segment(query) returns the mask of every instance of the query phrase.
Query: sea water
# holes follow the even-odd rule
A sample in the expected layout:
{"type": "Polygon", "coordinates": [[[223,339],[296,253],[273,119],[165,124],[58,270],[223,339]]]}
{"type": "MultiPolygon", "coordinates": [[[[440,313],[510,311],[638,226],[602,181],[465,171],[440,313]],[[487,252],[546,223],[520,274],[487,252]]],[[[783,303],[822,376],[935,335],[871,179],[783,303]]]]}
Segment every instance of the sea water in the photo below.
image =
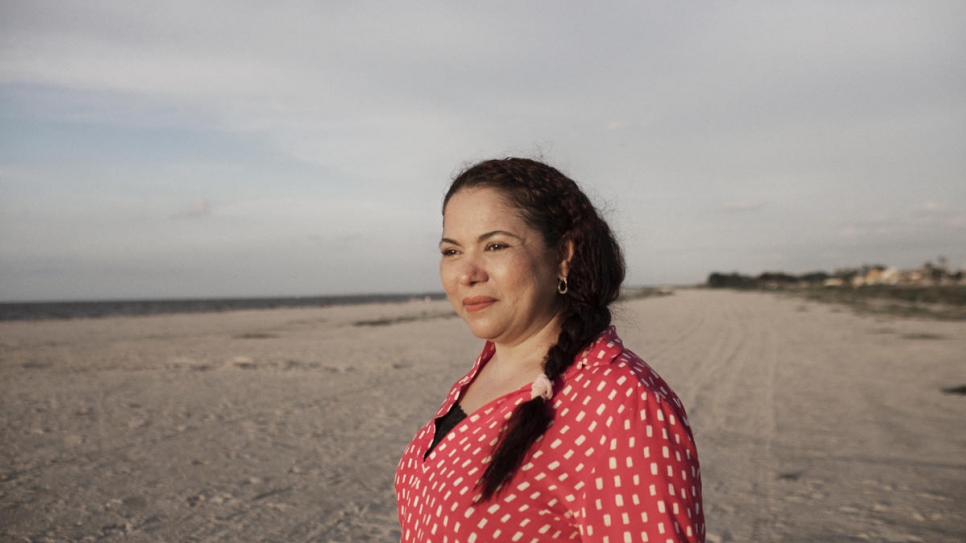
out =
{"type": "Polygon", "coordinates": [[[309,307],[323,307],[331,305],[352,305],[374,303],[398,303],[416,300],[440,300],[446,297],[441,293],[424,293],[420,294],[367,294],[332,296],[253,298],[179,299],[154,300],[74,301],[52,302],[0,302],[0,321],[90,318],[117,316],[213,312],[256,309],[309,307]]]}

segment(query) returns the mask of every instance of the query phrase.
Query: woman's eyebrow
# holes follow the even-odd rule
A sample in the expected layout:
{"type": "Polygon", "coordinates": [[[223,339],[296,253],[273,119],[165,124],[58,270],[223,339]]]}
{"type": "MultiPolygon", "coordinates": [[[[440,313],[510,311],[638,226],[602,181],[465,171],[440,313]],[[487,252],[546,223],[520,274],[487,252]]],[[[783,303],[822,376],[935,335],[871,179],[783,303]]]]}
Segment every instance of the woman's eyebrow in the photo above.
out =
{"type": "MultiPolygon", "coordinates": [[[[497,230],[482,234],[477,239],[478,243],[486,240],[495,236],[502,235],[514,238],[523,241],[522,237],[507,231],[497,230]]],[[[455,240],[443,237],[438,245],[442,246],[444,244],[450,244],[461,248],[461,244],[455,240]]]]}
{"type": "Polygon", "coordinates": [[[452,239],[443,237],[440,241],[439,244],[441,246],[444,244],[449,244],[457,246],[461,246],[458,242],[452,239]]]}
{"type": "Polygon", "coordinates": [[[523,239],[522,237],[507,231],[498,230],[486,233],[478,237],[478,242],[481,242],[498,235],[503,235],[515,238],[522,241],[523,239]]]}

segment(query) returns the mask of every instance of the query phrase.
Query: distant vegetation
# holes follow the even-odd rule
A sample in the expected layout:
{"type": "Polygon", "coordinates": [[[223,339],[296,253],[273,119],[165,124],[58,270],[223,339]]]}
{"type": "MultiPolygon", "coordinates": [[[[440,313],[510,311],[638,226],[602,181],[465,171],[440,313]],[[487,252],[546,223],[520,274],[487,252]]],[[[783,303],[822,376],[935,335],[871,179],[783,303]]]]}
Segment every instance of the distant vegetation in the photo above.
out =
{"type": "Polygon", "coordinates": [[[882,265],[866,265],[856,268],[847,268],[828,273],[820,271],[797,275],[781,272],[766,272],[753,277],[736,273],[725,274],[718,272],[711,273],[707,280],[707,287],[752,290],[776,290],[802,296],[809,300],[845,304],[864,312],[958,320],[966,319],[966,282],[963,271],[947,269],[946,259],[940,257],[937,264],[928,261],[918,269],[901,271],[895,268],[882,265]]]}
{"type": "Polygon", "coordinates": [[[944,257],[939,257],[936,264],[927,260],[920,268],[909,270],[900,270],[894,267],[879,264],[839,269],[831,273],[816,271],[800,275],[791,274],[781,271],[768,271],[755,276],[742,275],[736,272],[728,274],[717,272],[710,273],[706,285],[713,288],[752,288],[813,287],[817,286],[830,287],[857,287],[881,285],[900,286],[945,286],[966,285],[963,270],[952,270],[948,268],[947,261],[944,257]]]}
{"type": "Polygon", "coordinates": [[[625,287],[621,289],[619,301],[627,301],[637,299],[659,296],[665,296],[672,295],[674,292],[672,288],[668,287],[625,287]]]}

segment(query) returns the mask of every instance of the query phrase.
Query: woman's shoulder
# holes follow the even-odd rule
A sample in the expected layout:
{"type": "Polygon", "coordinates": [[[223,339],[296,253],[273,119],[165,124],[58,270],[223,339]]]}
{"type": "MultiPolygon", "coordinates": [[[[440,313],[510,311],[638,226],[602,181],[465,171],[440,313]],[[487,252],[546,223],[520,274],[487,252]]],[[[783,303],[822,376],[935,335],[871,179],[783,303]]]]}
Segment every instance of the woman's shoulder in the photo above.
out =
{"type": "Polygon", "coordinates": [[[575,364],[565,373],[560,392],[561,399],[589,405],[595,402],[601,412],[625,412],[623,406],[636,405],[635,411],[646,407],[663,411],[669,409],[683,419],[684,411],[681,401],[660,375],[638,355],[626,347],[617,335],[615,328],[611,326],[597,337],[575,360],[575,364]]]}
{"type": "Polygon", "coordinates": [[[575,364],[564,374],[564,380],[569,382],[589,380],[599,383],[612,382],[622,385],[633,386],[640,384],[648,388],[656,386],[668,390],[666,384],[659,374],[645,362],[642,358],[625,346],[618,335],[614,326],[610,326],[595,338],[575,359],[575,364]]]}
{"type": "Polygon", "coordinates": [[[676,395],[666,382],[654,369],[632,351],[625,350],[605,364],[596,364],[567,373],[562,380],[561,393],[566,396],[579,391],[585,396],[605,396],[609,402],[620,402],[622,397],[636,402],[638,398],[646,400],[649,394],[653,400],[681,405],[676,395]]]}

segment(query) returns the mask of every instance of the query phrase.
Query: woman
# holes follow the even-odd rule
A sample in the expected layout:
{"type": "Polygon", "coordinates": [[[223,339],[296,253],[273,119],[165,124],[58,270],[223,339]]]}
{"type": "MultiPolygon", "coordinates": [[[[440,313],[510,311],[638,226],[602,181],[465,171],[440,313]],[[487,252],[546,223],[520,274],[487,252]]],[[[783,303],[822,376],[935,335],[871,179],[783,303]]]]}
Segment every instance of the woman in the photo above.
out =
{"type": "Polygon", "coordinates": [[[401,459],[394,479],[403,543],[579,540],[584,542],[705,541],[700,476],[695,446],[682,404],[664,381],[635,354],[624,348],[612,325],[608,306],[617,299],[624,274],[623,256],[612,232],[577,185],[554,168],[532,160],[515,158],[480,162],[457,177],[444,198],[440,275],[450,303],[476,336],[487,341],[471,371],[453,386],[434,419],[419,431],[401,459]]]}

